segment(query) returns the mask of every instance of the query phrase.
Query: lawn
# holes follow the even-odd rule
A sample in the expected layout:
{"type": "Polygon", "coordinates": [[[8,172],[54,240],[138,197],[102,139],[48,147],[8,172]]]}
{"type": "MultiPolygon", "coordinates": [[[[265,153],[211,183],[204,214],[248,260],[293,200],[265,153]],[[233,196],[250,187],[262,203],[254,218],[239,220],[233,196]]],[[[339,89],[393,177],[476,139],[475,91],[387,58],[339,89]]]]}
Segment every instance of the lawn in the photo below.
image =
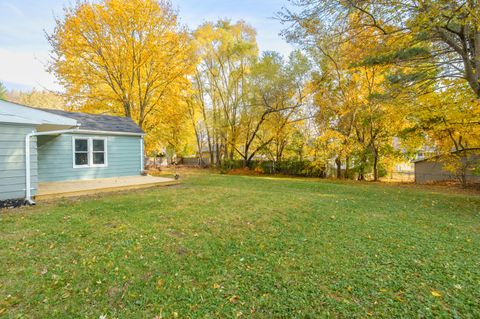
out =
{"type": "Polygon", "coordinates": [[[457,193],[444,193],[423,188],[376,184],[299,179],[235,176],[195,173],[184,178],[181,186],[54,202],[0,213],[0,317],[63,318],[272,318],[320,318],[325,317],[372,318],[476,318],[480,317],[480,196],[457,193]]]}

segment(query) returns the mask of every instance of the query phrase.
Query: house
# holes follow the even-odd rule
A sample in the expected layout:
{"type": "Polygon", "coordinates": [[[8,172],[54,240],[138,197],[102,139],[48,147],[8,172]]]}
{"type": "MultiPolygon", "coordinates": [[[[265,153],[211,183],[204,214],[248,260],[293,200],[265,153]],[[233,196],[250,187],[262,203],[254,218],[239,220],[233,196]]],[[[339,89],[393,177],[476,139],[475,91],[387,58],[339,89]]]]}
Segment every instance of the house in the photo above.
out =
{"type": "Polygon", "coordinates": [[[459,170],[458,174],[455,174],[446,168],[447,164],[442,156],[434,156],[421,158],[413,162],[415,166],[415,182],[419,184],[453,181],[458,180],[460,176],[466,183],[480,183],[480,175],[475,172],[480,166],[480,149],[469,149],[467,150],[468,157],[464,155],[459,154],[459,152],[452,152],[451,154],[456,156],[450,156],[450,161],[456,161],[458,166],[463,169],[459,170]]]}
{"type": "Polygon", "coordinates": [[[140,176],[144,169],[144,146],[143,141],[144,133],[130,118],[69,112],[57,110],[37,109],[5,101],[0,99],[0,201],[15,199],[25,199],[28,203],[33,203],[33,199],[39,190],[39,185],[43,182],[55,182],[87,180],[127,176],[140,176]]]}

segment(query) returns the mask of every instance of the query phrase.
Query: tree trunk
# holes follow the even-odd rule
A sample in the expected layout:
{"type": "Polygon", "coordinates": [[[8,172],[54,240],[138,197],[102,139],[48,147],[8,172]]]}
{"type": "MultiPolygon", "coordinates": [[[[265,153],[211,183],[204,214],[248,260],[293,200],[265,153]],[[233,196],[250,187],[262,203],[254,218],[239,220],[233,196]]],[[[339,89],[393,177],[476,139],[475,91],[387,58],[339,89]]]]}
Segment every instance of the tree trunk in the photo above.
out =
{"type": "Polygon", "coordinates": [[[213,151],[211,147],[209,147],[210,154],[209,152],[210,159],[210,163],[212,166],[216,166],[214,155],[213,151]]]}
{"type": "Polygon", "coordinates": [[[370,148],[371,152],[373,156],[373,167],[374,181],[378,181],[379,179],[378,168],[379,158],[379,154],[378,150],[373,142],[372,141],[370,148]]]}
{"type": "Polygon", "coordinates": [[[204,167],[203,156],[201,141],[198,131],[196,127],[194,127],[196,139],[198,152],[199,156],[199,163],[200,167],[204,167]]]}
{"type": "Polygon", "coordinates": [[[337,179],[341,179],[342,178],[341,169],[341,165],[342,163],[340,157],[338,157],[335,159],[336,167],[336,177],[337,179]]]}
{"type": "Polygon", "coordinates": [[[373,167],[374,175],[374,181],[378,181],[379,177],[378,174],[378,156],[375,152],[374,159],[373,167]]]}
{"type": "Polygon", "coordinates": [[[460,162],[460,166],[457,170],[457,177],[459,180],[463,189],[467,187],[467,175],[468,167],[470,166],[469,159],[467,152],[463,150],[457,153],[459,153],[458,159],[455,159],[460,162]]]}
{"type": "Polygon", "coordinates": [[[346,162],[346,168],[344,174],[344,178],[347,179],[348,179],[350,174],[349,171],[350,167],[349,169],[350,160],[349,162],[349,158],[347,155],[346,159],[345,164],[346,162]]]}
{"type": "Polygon", "coordinates": [[[251,162],[251,160],[248,155],[248,148],[246,148],[245,151],[243,161],[244,163],[243,164],[244,168],[250,167],[249,166],[251,162]]]}
{"type": "Polygon", "coordinates": [[[249,158],[245,160],[245,168],[252,168],[252,160],[253,159],[249,158]]]}
{"type": "Polygon", "coordinates": [[[360,181],[364,181],[365,179],[365,169],[367,162],[366,156],[364,153],[361,157],[361,164],[359,172],[358,180],[360,181]]]}

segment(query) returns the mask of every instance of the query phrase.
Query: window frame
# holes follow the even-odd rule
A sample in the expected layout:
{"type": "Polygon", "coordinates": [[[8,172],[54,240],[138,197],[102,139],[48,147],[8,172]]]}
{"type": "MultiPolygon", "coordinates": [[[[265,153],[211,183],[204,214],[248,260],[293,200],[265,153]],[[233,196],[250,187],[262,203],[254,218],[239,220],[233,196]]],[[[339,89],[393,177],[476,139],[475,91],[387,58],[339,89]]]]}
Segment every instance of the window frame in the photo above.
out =
{"type": "Polygon", "coordinates": [[[73,137],[72,141],[73,141],[72,145],[73,157],[73,167],[76,168],[80,168],[89,167],[90,162],[89,157],[90,157],[89,152],[90,147],[89,146],[90,142],[88,137],[73,137]],[[79,140],[86,140],[87,142],[87,152],[86,150],[87,158],[87,164],[81,165],[77,165],[76,162],[76,154],[79,153],[86,153],[84,152],[77,152],[76,149],[76,141],[79,140]]]}
{"type": "Polygon", "coordinates": [[[91,167],[107,167],[107,141],[106,137],[102,138],[93,137],[90,139],[91,147],[91,155],[90,153],[91,159],[91,167]],[[104,163],[102,164],[94,164],[94,154],[97,153],[103,153],[104,155],[104,163]],[[102,140],[103,142],[103,147],[104,147],[103,151],[94,151],[93,144],[94,144],[94,140],[102,140]]]}
{"type": "MultiPolygon", "coordinates": [[[[98,137],[76,136],[72,136],[72,150],[73,164],[73,168],[89,168],[104,167],[108,167],[108,141],[107,137],[98,137]],[[76,140],[87,140],[87,159],[88,163],[85,165],[77,165],[75,159],[76,152],[75,147],[76,140]],[[104,158],[104,164],[93,164],[93,153],[94,155],[93,146],[93,140],[102,140],[104,143],[104,152],[103,150],[104,158]]],[[[94,153],[103,153],[98,151],[97,151],[94,153]]],[[[77,152],[80,153],[86,153],[84,152],[77,152]]]]}

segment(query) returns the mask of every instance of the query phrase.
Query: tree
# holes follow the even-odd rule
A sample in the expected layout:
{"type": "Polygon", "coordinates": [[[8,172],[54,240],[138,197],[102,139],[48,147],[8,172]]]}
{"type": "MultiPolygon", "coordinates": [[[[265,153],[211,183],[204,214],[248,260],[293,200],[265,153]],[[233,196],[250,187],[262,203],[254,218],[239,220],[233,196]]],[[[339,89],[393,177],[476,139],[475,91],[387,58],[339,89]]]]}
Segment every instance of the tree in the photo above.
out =
{"type": "Polygon", "coordinates": [[[273,140],[261,150],[258,152],[274,162],[280,162],[286,160],[294,159],[302,162],[306,151],[307,129],[303,120],[295,121],[289,121],[284,125],[283,123],[284,119],[282,114],[278,113],[273,115],[269,121],[268,125],[271,132],[271,136],[273,136],[273,140]]]}
{"type": "Polygon", "coordinates": [[[178,24],[176,14],[169,1],[141,0],[103,0],[98,3],[80,2],[73,8],[65,10],[65,18],[56,20],[56,29],[47,37],[52,47],[52,61],[50,69],[65,88],[65,93],[74,109],[99,113],[108,113],[130,117],[148,132],[158,132],[157,125],[164,126],[173,121],[178,112],[169,109],[181,109],[182,91],[189,86],[188,75],[192,73],[193,63],[192,52],[187,31],[178,24]]]}
{"type": "MultiPolygon", "coordinates": [[[[194,90],[191,101],[198,109],[202,123],[195,123],[205,128],[206,142],[211,158],[211,163],[219,163],[222,158],[233,159],[235,152],[232,146],[237,144],[239,122],[240,106],[246,104],[247,94],[247,76],[258,54],[255,30],[242,21],[233,24],[227,20],[220,20],[215,23],[207,22],[194,31],[195,45],[198,61],[195,74],[192,80],[194,90]]],[[[200,132],[197,129],[197,140],[200,132]]]]}
{"type": "Polygon", "coordinates": [[[4,99],[4,101],[7,97],[7,91],[3,83],[1,81],[0,83],[0,99],[4,99]]]}
{"type": "Polygon", "coordinates": [[[250,166],[254,156],[261,150],[268,146],[290,122],[298,120],[299,110],[306,101],[305,90],[306,81],[305,77],[309,68],[308,60],[298,52],[292,53],[288,63],[285,63],[280,55],[274,52],[266,52],[257,63],[253,66],[249,88],[251,96],[249,103],[242,105],[240,113],[240,145],[234,147],[236,151],[244,161],[246,166],[250,166]]]}
{"type": "Polygon", "coordinates": [[[11,101],[30,106],[51,109],[66,109],[66,102],[64,97],[60,94],[51,91],[45,90],[38,90],[34,89],[30,91],[12,91],[8,93],[8,99],[11,101]]]}
{"type": "Polygon", "coordinates": [[[267,147],[275,141],[282,139],[282,131],[286,129],[291,121],[298,121],[299,111],[305,100],[305,88],[309,72],[308,60],[297,51],[287,62],[276,52],[266,52],[259,58],[255,30],[241,21],[234,24],[229,21],[221,20],[215,23],[208,22],[201,26],[194,32],[195,46],[199,63],[192,81],[193,94],[188,98],[189,112],[196,136],[196,142],[199,155],[206,144],[209,152],[211,164],[219,164],[225,160],[242,159],[245,166],[251,166],[254,156],[267,152],[267,147]]]}
{"type": "Polygon", "coordinates": [[[388,52],[370,53],[370,62],[394,65],[402,64],[415,67],[415,71],[404,78],[409,83],[430,82],[443,78],[455,79],[460,78],[465,80],[477,98],[480,98],[480,6],[479,1],[461,0],[438,0],[430,1],[400,0],[374,1],[370,0],[348,1],[332,0],[304,0],[295,3],[301,8],[298,13],[290,10],[280,13],[282,20],[294,24],[294,29],[287,31],[288,36],[313,40],[321,33],[328,33],[331,41],[338,41],[345,32],[361,32],[373,29],[377,31],[375,37],[378,42],[394,39],[397,45],[388,52]],[[363,23],[352,25],[348,21],[353,14],[361,17],[363,23]]]}
{"type": "Polygon", "coordinates": [[[421,134],[424,139],[439,156],[438,159],[443,162],[448,170],[455,175],[461,184],[465,186],[467,182],[466,178],[468,171],[475,169],[475,155],[480,147],[480,111],[479,102],[466,83],[452,85],[445,79],[443,85],[446,89],[423,95],[418,101],[418,106],[411,115],[414,125],[409,129],[409,133],[417,134],[421,134]],[[464,116],[469,113],[469,117],[464,116]]]}
{"type": "MultiPolygon", "coordinates": [[[[320,65],[321,72],[317,78],[322,79],[323,92],[318,99],[323,105],[322,118],[325,130],[333,130],[330,140],[347,141],[351,131],[343,124],[352,118],[356,141],[361,148],[355,152],[360,158],[360,176],[371,158],[375,179],[377,174],[378,154],[383,153],[393,157],[400,153],[409,154],[406,148],[413,147],[421,138],[436,152],[448,157],[452,150],[457,154],[462,154],[467,138],[471,146],[479,129],[480,67],[480,42],[479,15],[480,9],[478,1],[412,1],[408,0],[394,1],[347,1],[303,0],[294,3],[301,10],[286,10],[280,13],[280,18],[291,25],[284,33],[288,40],[299,43],[313,56],[322,61],[320,65]],[[400,149],[392,148],[391,137],[402,143],[400,149]],[[445,97],[451,98],[448,103],[439,106],[438,101],[447,101],[445,97]],[[352,77],[356,77],[353,87],[349,87],[352,77]],[[345,68],[345,63],[350,64],[350,68],[345,68]],[[404,136],[411,141],[402,141],[404,136]],[[357,86],[365,88],[359,92],[357,86]],[[466,134],[465,127],[472,133],[466,134]]],[[[342,163],[337,156],[337,167],[342,163]]]]}
{"type": "MultiPolygon", "coordinates": [[[[319,35],[315,41],[315,45],[309,43],[306,47],[318,65],[318,70],[313,77],[312,88],[315,93],[314,101],[318,109],[316,120],[320,130],[320,135],[317,146],[324,148],[324,156],[330,157],[336,167],[336,174],[338,178],[350,175],[351,161],[355,160],[355,167],[359,179],[364,179],[367,172],[371,169],[374,181],[379,179],[379,167],[387,158],[393,155],[394,151],[392,146],[393,140],[406,123],[402,115],[396,107],[396,96],[392,96],[387,77],[398,69],[375,64],[362,63],[370,52],[385,52],[392,44],[388,42],[377,42],[375,38],[376,30],[370,29],[359,32],[346,32],[336,41],[331,41],[329,34],[319,35]],[[342,167],[345,163],[345,170],[342,175],[342,167]]],[[[362,17],[352,15],[348,23],[352,25],[363,24],[362,17]]],[[[405,109],[410,103],[404,103],[405,109]]]]}
{"type": "MultiPolygon", "coordinates": [[[[324,148],[324,156],[328,157],[325,161],[334,157],[337,179],[342,177],[341,167],[344,162],[346,166],[344,177],[348,177],[349,173],[350,161],[353,156],[355,149],[354,131],[358,108],[356,84],[353,80],[351,72],[349,72],[349,62],[337,54],[335,56],[328,54],[320,54],[319,61],[318,60],[320,72],[314,73],[312,84],[312,89],[314,92],[314,102],[317,110],[315,119],[320,132],[320,136],[317,142],[318,147],[324,148]]],[[[339,48],[335,48],[332,50],[339,50],[339,48]]]]}

